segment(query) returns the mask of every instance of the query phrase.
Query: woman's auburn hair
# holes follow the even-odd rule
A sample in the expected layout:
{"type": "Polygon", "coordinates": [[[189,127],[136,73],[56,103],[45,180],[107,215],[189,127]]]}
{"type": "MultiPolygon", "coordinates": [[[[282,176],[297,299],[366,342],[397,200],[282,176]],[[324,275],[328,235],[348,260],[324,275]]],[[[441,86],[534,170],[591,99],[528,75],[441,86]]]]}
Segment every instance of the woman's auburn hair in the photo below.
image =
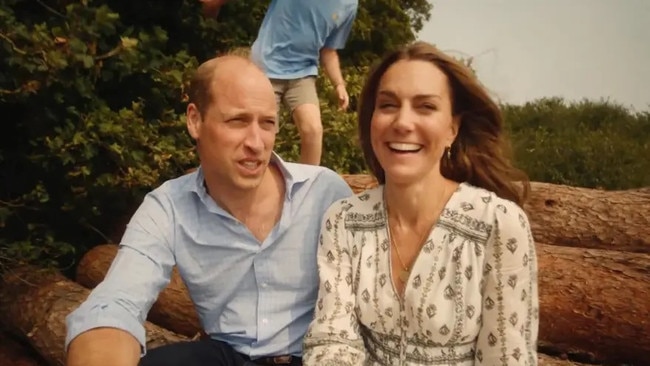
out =
{"type": "Polygon", "coordinates": [[[453,117],[458,117],[460,123],[457,137],[451,146],[451,158],[442,157],[440,164],[441,173],[444,177],[459,182],[466,182],[493,192],[498,196],[523,206],[530,190],[530,182],[526,174],[512,165],[510,158],[510,145],[503,133],[503,117],[497,104],[493,101],[470,68],[439,50],[429,43],[419,41],[387,54],[368,75],[362,91],[358,111],[358,129],[360,141],[366,162],[380,184],[385,184],[385,174],[373,150],[370,137],[371,123],[375,107],[378,90],[381,78],[392,65],[401,60],[416,60],[429,62],[443,72],[447,77],[450,90],[453,117]]]}

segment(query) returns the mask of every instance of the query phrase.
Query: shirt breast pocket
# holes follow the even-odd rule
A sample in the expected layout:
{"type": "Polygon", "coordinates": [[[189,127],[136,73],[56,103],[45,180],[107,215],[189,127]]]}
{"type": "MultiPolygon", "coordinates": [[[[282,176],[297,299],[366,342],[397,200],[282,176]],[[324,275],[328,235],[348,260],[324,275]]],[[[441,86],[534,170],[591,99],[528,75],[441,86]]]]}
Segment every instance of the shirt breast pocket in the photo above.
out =
{"type": "Polygon", "coordinates": [[[280,287],[290,290],[311,290],[317,288],[318,284],[317,252],[318,248],[319,229],[314,225],[309,223],[317,219],[314,215],[307,215],[294,223],[290,229],[285,233],[283,240],[276,243],[277,247],[272,248],[272,258],[269,262],[274,266],[275,279],[280,287]]]}

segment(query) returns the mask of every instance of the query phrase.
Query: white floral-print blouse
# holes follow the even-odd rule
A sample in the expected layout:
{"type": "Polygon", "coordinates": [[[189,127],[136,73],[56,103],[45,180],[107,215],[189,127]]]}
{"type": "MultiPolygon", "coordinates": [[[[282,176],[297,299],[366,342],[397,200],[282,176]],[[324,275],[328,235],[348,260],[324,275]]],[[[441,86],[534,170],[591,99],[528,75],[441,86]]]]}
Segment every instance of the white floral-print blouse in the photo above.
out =
{"type": "Polygon", "coordinates": [[[314,319],[305,338],[303,360],[305,366],[400,365],[537,365],[538,303],[536,252],[527,216],[522,209],[513,202],[499,198],[494,193],[462,182],[449,200],[416,260],[404,291],[403,301],[396,293],[391,278],[390,249],[381,186],[332,204],[324,219],[318,257],[320,288],[314,319]]]}

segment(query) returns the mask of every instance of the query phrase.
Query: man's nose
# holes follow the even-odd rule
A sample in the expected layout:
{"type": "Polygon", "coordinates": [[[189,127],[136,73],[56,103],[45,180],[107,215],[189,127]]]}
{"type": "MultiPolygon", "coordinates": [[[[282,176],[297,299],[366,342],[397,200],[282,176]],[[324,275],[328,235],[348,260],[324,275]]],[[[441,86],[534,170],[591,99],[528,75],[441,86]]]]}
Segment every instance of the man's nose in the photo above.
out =
{"type": "Polygon", "coordinates": [[[245,147],[255,152],[259,152],[263,150],[264,144],[262,137],[262,129],[258,123],[251,123],[249,126],[244,144],[245,144],[245,147]]]}

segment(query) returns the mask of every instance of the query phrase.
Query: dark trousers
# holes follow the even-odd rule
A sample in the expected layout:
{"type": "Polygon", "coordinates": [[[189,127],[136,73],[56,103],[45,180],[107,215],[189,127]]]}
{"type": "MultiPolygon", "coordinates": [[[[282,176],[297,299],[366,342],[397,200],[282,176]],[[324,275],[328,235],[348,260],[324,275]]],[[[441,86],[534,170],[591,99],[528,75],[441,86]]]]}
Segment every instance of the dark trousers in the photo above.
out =
{"type": "MultiPolygon", "coordinates": [[[[147,354],[140,361],[139,366],[245,366],[268,365],[274,365],[272,358],[267,358],[252,360],[248,357],[235,351],[232,347],[223,342],[209,339],[204,339],[196,341],[177,343],[163,346],[147,351],[147,354]]],[[[284,366],[302,366],[301,358],[293,357],[290,363],[284,366]]]]}

